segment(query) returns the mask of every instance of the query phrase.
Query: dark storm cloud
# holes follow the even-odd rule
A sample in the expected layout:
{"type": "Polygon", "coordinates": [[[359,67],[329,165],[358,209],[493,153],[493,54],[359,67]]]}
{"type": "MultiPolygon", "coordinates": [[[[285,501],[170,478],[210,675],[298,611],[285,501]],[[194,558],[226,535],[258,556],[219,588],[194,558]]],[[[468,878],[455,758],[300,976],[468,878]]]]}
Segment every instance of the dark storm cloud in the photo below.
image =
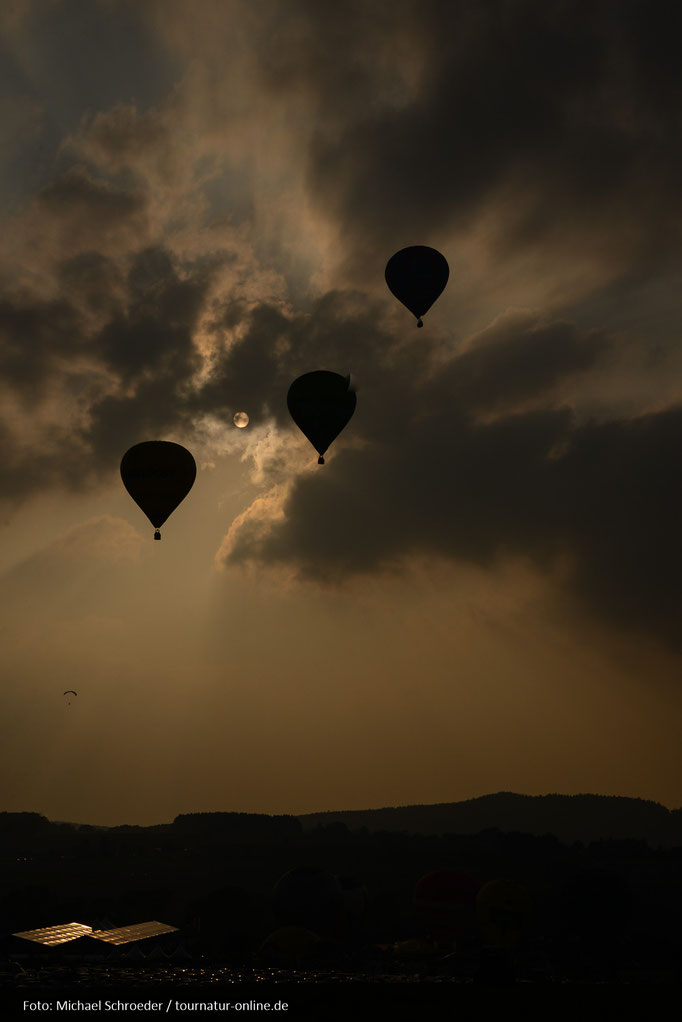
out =
{"type": "Polygon", "coordinates": [[[574,433],[568,453],[557,463],[564,499],[562,525],[577,558],[575,586],[584,604],[622,624],[637,625],[659,632],[680,645],[679,619],[682,608],[682,547],[678,540],[682,508],[682,480],[677,467],[682,447],[682,406],[627,421],[587,425],[574,433]]]}
{"type": "MultiPolygon", "coordinates": [[[[324,6],[301,1],[295,18],[262,60],[262,76],[273,92],[308,90],[315,111],[307,177],[319,211],[337,226],[356,279],[396,248],[469,227],[491,207],[497,211],[486,238],[499,257],[513,262],[530,245],[549,242],[564,261],[564,246],[589,260],[597,249],[614,302],[667,267],[679,265],[682,159],[678,125],[682,94],[682,71],[673,51],[682,27],[682,15],[672,4],[655,12],[645,3],[407,3],[391,5],[390,16],[365,3],[324,6]]],[[[607,331],[532,313],[509,312],[476,337],[455,357],[445,357],[429,339],[400,348],[379,343],[383,330],[372,323],[355,323],[371,354],[350,365],[361,376],[358,409],[347,431],[370,441],[360,449],[339,449],[333,469],[300,477],[267,536],[257,515],[243,520],[231,538],[228,560],[292,564],[303,576],[333,584],[363,572],[379,570],[411,553],[426,553],[487,565],[506,555],[527,557],[543,569],[570,564],[569,587],[583,606],[621,625],[644,627],[675,643],[682,592],[682,556],[677,538],[682,493],[674,471],[682,440],[682,411],[677,407],[625,419],[602,409],[599,422],[585,422],[561,404],[566,383],[612,365],[619,348],[607,331]]],[[[304,342],[307,328],[296,325],[296,346],[304,342]]]]}
{"type": "Polygon", "coordinates": [[[143,105],[151,104],[175,83],[179,70],[139,16],[134,3],[92,2],[88,0],[60,0],[47,5],[37,4],[27,29],[40,56],[45,73],[65,92],[63,100],[75,105],[81,102],[85,90],[90,108],[103,109],[123,99],[134,100],[143,105]],[[63,75],[64,53],[68,53],[70,72],[68,76],[63,75]],[[123,97],[121,85],[125,81],[123,97]]]}
{"type": "Polygon", "coordinates": [[[44,431],[44,442],[24,443],[21,427],[7,430],[3,464],[3,498],[12,501],[56,484],[80,490],[115,464],[129,445],[180,427],[191,428],[191,417],[202,405],[190,401],[191,381],[201,361],[193,338],[216,268],[227,259],[219,256],[182,263],[158,245],[135,253],[128,261],[128,272],[123,274],[121,263],[89,250],[64,260],[56,270],[64,298],[42,301],[27,294],[0,299],[0,372],[5,385],[24,402],[27,415],[40,413],[41,405],[59,395],[59,401],[68,398],[85,413],[85,426],[66,420],[44,431]],[[82,310],[104,319],[104,326],[94,328],[82,310]]]}
{"type": "Polygon", "coordinates": [[[244,322],[248,324],[245,335],[220,354],[210,380],[193,400],[197,410],[209,410],[227,414],[238,406],[248,408],[251,419],[254,424],[271,412],[281,420],[280,407],[276,396],[285,382],[278,356],[278,349],[290,347],[291,323],[281,311],[269,305],[258,306],[250,314],[240,302],[229,302],[212,323],[214,332],[218,337],[225,330],[244,322]]]}
{"type": "MultiPolygon", "coordinates": [[[[599,367],[612,350],[612,339],[598,331],[580,332],[574,325],[517,312],[507,314],[472,341],[468,349],[444,362],[440,345],[423,331],[396,350],[374,309],[366,307],[344,321],[344,295],[323,298],[310,318],[289,320],[273,309],[258,309],[241,346],[231,350],[224,361],[224,378],[245,379],[249,352],[266,371],[261,381],[251,366],[254,396],[284,392],[286,370],[348,366],[359,379],[358,409],[345,434],[370,442],[360,449],[341,449],[330,468],[297,479],[284,509],[284,519],[264,533],[261,518],[246,519],[236,532],[228,559],[232,562],[289,563],[303,576],[330,585],[398,563],[407,554],[429,554],[489,567],[504,556],[523,556],[550,573],[559,562],[570,565],[568,586],[583,606],[620,625],[644,627],[675,642],[682,594],[682,553],[674,540],[682,509],[682,485],[672,469],[682,447],[682,409],[672,409],[629,420],[580,423],[569,408],[552,406],[553,394],[569,379],[599,367]],[[267,347],[269,360],[259,354],[258,343],[267,347]]],[[[287,419],[282,401],[278,415],[283,424],[287,419]]]]}
{"type": "Polygon", "coordinates": [[[211,275],[201,275],[198,279],[180,277],[169,252],[158,247],[137,254],[132,262],[127,281],[127,307],[118,315],[113,317],[95,340],[95,346],[106,362],[125,382],[149,368],[158,376],[172,377],[178,382],[189,377],[196,366],[196,353],[192,338],[211,275]]]}
{"type": "Polygon", "coordinates": [[[231,561],[284,562],[294,564],[303,576],[331,584],[399,562],[406,555],[427,553],[488,567],[508,555],[526,557],[549,572],[561,560],[570,564],[569,588],[591,611],[620,625],[645,628],[679,643],[679,615],[682,610],[682,549],[677,539],[682,512],[682,483],[676,469],[682,444],[682,407],[627,421],[579,425],[568,409],[543,410],[501,417],[488,424],[476,424],[452,404],[430,405],[416,389],[408,429],[399,430],[399,443],[339,452],[330,469],[299,478],[286,505],[284,522],[276,524],[267,537],[246,522],[232,550],[231,561]]]}
{"type": "Polygon", "coordinates": [[[85,490],[91,481],[88,469],[88,460],[79,444],[74,439],[68,428],[55,428],[50,431],[49,442],[27,446],[22,435],[0,423],[0,443],[2,451],[0,462],[0,503],[4,510],[11,511],[26,497],[35,493],[48,491],[52,488],[66,488],[76,492],[85,490]]]}
{"type": "Polygon", "coordinates": [[[130,446],[144,440],[163,439],[167,433],[186,424],[182,402],[173,387],[173,380],[163,376],[157,379],[151,379],[141,382],[132,397],[106,396],[92,407],[92,419],[87,432],[87,441],[90,447],[93,467],[104,473],[110,472],[130,446]]]}
{"type": "Polygon", "coordinates": [[[682,158],[678,121],[682,92],[682,69],[673,52],[682,24],[678,5],[651,5],[644,2],[549,2],[545,0],[397,3],[382,11],[369,4],[321,5],[306,1],[297,5],[302,17],[295,45],[274,47],[263,62],[263,75],[273,90],[308,88],[315,98],[315,128],[309,155],[309,183],[321,211],[338,224],[355,262],[471,224],[500,186],[513,184],[510,199],[497,220],[493,241],[501,254],[581,226],[585,245],[592,246],[597,233],[617,265],[624,246],[642,274],[652,273],[653,263],[676,253],[680,238],[679,219],[682,158]]]}
{"type": "Polygon", "coordinates": [[[285,400],[287,391],[296,376],[317,369],[326,369],[345,374],[352,369],[366,379],[381,370],[382,360],[391,349],[392,339],[382,328],[376,309],[361,294],[330,292],[316,301],[308,314],[286,314],[280,309],[270,304],[261,304],[248,311],[240,302],[229,302],[220,309],[213,322],[215,335],[242,322],[245,328],[241,338],[222,351],[210,379],[192,401],[197,410],[224,411],[231,408],[247,408],[254,424],[271,415],[281,427],[291,424],[285,400]]]}
{"type": "Polygon", "coordinates": [[[41,102],[47,96],[67,122],[58,125],[60,133],[73,128],[80,118],[84,104],[90,109],[104,109],[122,101],[135,101],[144,108],[155,102],[173,86],[179,74],[178,69],[139,13],[136,4],[103,2],[96,0],[52,0],[24,5],[13,28],[8,25],[13,19],[8,15],[6,38],[0,42],[0,80],[9,92],[34,94],[41,102]],[[29,52],[31,61],[21,60],[29,52]]]}
{"type": "Polygon", "coordinates": [[[85,167],[76,166],[69,169],[39,192],[38,202],[43,214],[65,232],[64,241],[65,246],[93,248],[111,240],[111,236],[144,230],[147,201],[142,191],[118,186],[108,181],[94,178],[85,167]]]}
{"type": "Polygon", "coordinates": [[[611,350],[613,342],[605,333],[596,330],[581,332],[570,322],[539,320],[537,314],[512,311],[502,316],[473,340],[471,347],[444,369],[433,383],[434,395],[442,400],[446,394],[459,406],[490,412],[499,407],[512,407],[527,400],[546,399],[547,393],[573,375],[590,369],[611,350]]]}
{"type": "Polygon", "coordinates": [[[107,396],[93,405],[88,435],[95,457],[106,465],[129,446],[142,439],[151,439],[178,426],[191,427],[191,414],[204,409],[204,402],[193,400],[189,388],[194,374],[200,366],[200,357],[194,342],[194,335],[214,273],[223,260],[215,258],[181,266],[169,251],[157,246],[138,253],[132,261],[127,280],[127,305],[112,317],[93,342],[94,349],[107,367],[124,385],[121,394],[107,396]]]}
{"type": "Polygon", "coordinates": [[[33,301],[17,296],[0,298],[0,378],[6,381],[10,386],[18,388],[32,398],[36,398],[58,368],[60,360],[82,352],[85,344],[81,318],[76,308],[66,300],[33,301]]]}
{"type": "Polygon", "coordinates": [[[284,314],[279,308],[264,304],[247,311],[236,302],[226,305],[212,323],[215,333],[241,322],[245,328],[240,339],[224,350],[209,381],[189,401],[198,411],[244,406],[252,410],[254,418],[273,416],[281,427],[292,427],[285,400],[288,387],[299,374],[323,368],[343,374],[351,372],[361,400],[353,424],[372,443],[400,446],[403,436],[416,428],[439,430],[433,409],[456,409],[458,415],[516,410],[526,402],[551,403],[553,393],[564,383],[599,366],[611,350],[613,341],[602,331],[581,331],[569,322],[545,320],[536,313],[512,311],[498,318],[490,327],[473,338],[463,353],[447,356],[442,337],[433,330],[417,331],[411,321],[399,344],[385,317],[386,310],[356,292],[329,292],[313,303],[309,314],[284,314]]]}
{"type": "Polygon", "coordinates": [[[123,275],[115,261],[96,251],[84,251],[66,260],[58,267],[57,275],[61,291],[70,295],[91,312],[111,315],[115,312],[119,304],[124,285],[123,275]]]}

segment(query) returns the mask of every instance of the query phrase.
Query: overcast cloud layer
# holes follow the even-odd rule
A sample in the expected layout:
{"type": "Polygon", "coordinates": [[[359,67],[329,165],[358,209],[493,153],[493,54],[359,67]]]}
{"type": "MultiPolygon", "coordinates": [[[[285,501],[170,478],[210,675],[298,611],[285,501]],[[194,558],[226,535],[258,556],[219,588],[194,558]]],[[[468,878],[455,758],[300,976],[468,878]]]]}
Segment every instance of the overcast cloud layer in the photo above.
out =
{"type": "Polygon", "coordinates": [[[301,577],[329,587],[423,554],[486,567],[508,557],[527,559],[608,624],[647,631],[674,646],[679,642],[682,407],[679,342],[682,71],[677,54],[682,15],[676,6],[629,2],[343,3],[204,3],[200,20],[186,3],[55,3],[21,3],[2,15],[2,43],[15,100],[27,112],[9,135],[0,272],[1,493],[8,509],[45,487],[92,488],[111,478],[125,449],[143,439],[176,439],[196,451],[243,449],[260,494],[233,522],[216,556],[220,564],[286,565],[301,577]],[[319,367],[354,375],[358,409],[323,470],[288,418],[285,392],[296,375],[319,367]],[[448,257],[452,280],[420,330],[384,286],[383,267],[393,251],[410,244],[434,245],[448,257]],[[236,410],[247,410],[254,428],[248,437],[230,426],[236,410]],[[152,56],[145,77],[129,73],[139,47],[152,56]],[[63,85],[76,58],[79,87],[63,85]],[[98,17],[75,23],[74,12],[93,8],[98,17]],[[55,90],[34,69],[49,67],[55,90]],[[49,36],[45,17],[60,28],[49,36]]]}

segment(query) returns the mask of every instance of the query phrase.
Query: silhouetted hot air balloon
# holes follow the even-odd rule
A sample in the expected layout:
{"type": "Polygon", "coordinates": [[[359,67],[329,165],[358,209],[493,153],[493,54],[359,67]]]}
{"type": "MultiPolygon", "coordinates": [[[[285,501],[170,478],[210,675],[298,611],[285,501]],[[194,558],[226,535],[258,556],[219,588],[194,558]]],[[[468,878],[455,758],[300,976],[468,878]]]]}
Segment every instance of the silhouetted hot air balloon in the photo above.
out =
{"type": "Polygon", "coordinates": [[[416,316],[418,328],[423,326],[422,317],[444,290],[449,277],[449,268],[445,257],[435,249],[424,246],[412,246],[403,249],[392,256],[385,269],[385,278],[390,291],[416,316]]]}
{"type": "Polygon", "coordinates": [[[350,387],[350,375],[345,377],[333,372],[321,370],[304,374],[292,383],[287,394],[287,403],[289,411],[294,421],[318,452],[318,464],[324,464],[324,454],[330,445],[348,423],[353,414],[356,404],[356,394],[350,387]]]}
{"type": "Polygon", "coordinates": [[[188,493],[196,479],[196,465],[193,457],[187,449],[176,443],[165,441],[146,441],[131,447],[123,457],[120,468],[122,480],[127,491],[149,519],[155,529],[154,540],[160,540],[161,536],[159,529],[188,493]]]}

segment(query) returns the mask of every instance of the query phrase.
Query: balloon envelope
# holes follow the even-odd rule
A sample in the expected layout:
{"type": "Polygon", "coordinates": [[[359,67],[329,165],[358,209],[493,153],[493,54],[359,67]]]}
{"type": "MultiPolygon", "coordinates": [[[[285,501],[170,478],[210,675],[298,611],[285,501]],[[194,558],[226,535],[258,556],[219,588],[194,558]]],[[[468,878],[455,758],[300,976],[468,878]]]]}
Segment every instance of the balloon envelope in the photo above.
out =
{"type": "Polygon", "coordinates": [[[356,393],[350,389],[350,376],[345,377],[331,371],[315,371],[303,375],[292,383],[287,394],[287,405],[292,418],[320,455],[319,462],[323,463],[323,456],[329,446],[344,428],[353,414],[356,404],[356,393]]]}
{"type": "Polygon", "coordinates": [[[422,325],[421,318],[428,310],[443,291],[449,278],[449,268],[445,257],[435,249],[424,246],[412,246],[401,250],[392,256],[385,269],[385,278],[390,291],[418,318],[418,326],[422,325]]]}
{"type": "Polygon", "coordinates": [[[120,470],[125,488],[154,526],[157,531],[184,498],[192,487],[196,476],[196,464],[190,452],[179,444],[165,441],[146,441],[131,447],[122,458],[120,470]]]}

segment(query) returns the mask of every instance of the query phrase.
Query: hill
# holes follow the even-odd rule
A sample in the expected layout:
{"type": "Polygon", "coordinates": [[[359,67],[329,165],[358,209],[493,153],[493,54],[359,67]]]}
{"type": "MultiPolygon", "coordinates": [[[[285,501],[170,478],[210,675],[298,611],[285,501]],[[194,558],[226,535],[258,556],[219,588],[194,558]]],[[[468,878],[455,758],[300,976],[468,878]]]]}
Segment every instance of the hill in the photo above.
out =
{"type": "Polygon", "coordinates": [[[570,795],[551,794],[536,796],[500,792],[459,802],[305,814],[298,817],[304,829],[341,823],[351,830],[366,828],[370,832],[384,831],[426,835],[453,834],[476,834],[483,830],[494,828],[504,832],[515,831],[539,836],[550,833],[565,843],[618,839],[646,840],[652,847],[682,847],[682,809],[670,810],[656,802],[635,798],[586,794],[570,795]]]}

